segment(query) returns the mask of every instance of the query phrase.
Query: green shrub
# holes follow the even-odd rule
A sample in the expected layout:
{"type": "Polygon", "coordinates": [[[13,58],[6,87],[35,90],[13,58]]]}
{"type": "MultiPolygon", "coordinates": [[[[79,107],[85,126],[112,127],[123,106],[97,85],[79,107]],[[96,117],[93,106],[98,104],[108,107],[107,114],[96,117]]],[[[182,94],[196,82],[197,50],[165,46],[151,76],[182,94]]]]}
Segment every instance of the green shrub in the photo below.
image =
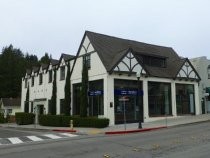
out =
{"type": "Polygon", "coordinates": [[[40,125],[46,126],[63,127],[69,127],[70,125],[70,120],[73,120],[73,123],[74,127],[90,127],[103,128],[108,126],[109,124],[109,119],[104,118],[88,117],[83,118],[75,116],[71,116],[55,115],[40,115],[39,120],[40,125]]]}
{"type": "Polygon", "coordinates": [[[4,114],[2,113],[0,113],[0,123],[5,123],[6,121],[5,117],[4,119],[4,114]]]}
{"type": "Polygon", "coordinates": [[[40,115],[39,118],[39,124],[45,126],[54,126],[54,127],[58,126],[58,128],[61,124],[61,115],[40,115]]]}
{"type": "Polygon", "coordinates": [[[15,112],[15,118],[16,122],[18,125],[22,125],[33,124],[34,122],[35,115],[32,113],[17,112],[16,114],[15,112]]]}

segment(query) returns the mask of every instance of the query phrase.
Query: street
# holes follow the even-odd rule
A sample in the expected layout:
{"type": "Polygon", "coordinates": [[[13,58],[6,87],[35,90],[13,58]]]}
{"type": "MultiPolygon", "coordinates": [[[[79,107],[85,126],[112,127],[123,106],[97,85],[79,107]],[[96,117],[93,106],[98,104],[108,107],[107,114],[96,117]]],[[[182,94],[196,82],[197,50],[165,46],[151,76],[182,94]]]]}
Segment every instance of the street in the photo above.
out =
{"type": "MultiPolygon", "coordinates": [[[[144,157],[148,158],[153,157],[160,157],[175,158],[179,157],[188,158],[209,157],[210,151],[210,122],[202,122],[204,123],[191,124],[183,126],[178,126],[160,130],[142,133],[131,134],[121,135],[84,135],[76,137],[59,139],[42,141],[38,142],[28,142],[20,144],[4,145],[0,145],[0,158],[26,158],[28,157],[33,158],[64,158],[68,157],[75,158],[81,158],[88,157],[93,158],[108,157],[115,158],[113,157],[126,158],[135,158],[144,157]]],[[[33,133],[31,133],[18,131],[20,132],[15,131],[16,135],[20,134],[21,136],[31,134],[37,134],[41,135],[43,131],[29,131],[33,133]]],[[[2,128],[0,133],[2,135],[2,128]]],[[[1,139],[3,137],[0,135],[1,139]]]]}

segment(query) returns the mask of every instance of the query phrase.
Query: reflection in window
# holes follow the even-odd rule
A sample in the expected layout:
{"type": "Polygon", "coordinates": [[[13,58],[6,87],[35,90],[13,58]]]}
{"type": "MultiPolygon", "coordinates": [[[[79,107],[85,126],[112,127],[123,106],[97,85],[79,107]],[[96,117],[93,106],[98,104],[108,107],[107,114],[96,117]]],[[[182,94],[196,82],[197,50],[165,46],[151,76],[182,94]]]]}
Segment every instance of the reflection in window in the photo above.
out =
{"type": "Polygon", "coordinates": [[[176,99],[177,113],[178,115],[187,114],[194,114],[195,112],[195,108],[194,101],[195,103],[194,96],[194,85],[186,84],[176,84],[176,99]]]}
{"type": "Polygon", "coordinates": [[[171,84],[169,83],[151,82],[148,82],[148,92],[149,110],[149,116],[157,116],[170,115],[172,114],[171,99],[171,84]]]}

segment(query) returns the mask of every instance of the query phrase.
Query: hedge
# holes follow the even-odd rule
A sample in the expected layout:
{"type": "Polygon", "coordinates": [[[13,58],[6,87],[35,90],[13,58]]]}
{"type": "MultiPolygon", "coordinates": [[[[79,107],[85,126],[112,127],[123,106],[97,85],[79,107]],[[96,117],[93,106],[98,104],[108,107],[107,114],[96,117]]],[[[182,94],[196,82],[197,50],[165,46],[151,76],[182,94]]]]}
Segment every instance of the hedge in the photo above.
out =
{"type": "Polygon", "coordinates": [[[33,124],[34,123],[35,115],[32,113],[17,112],[16,114],[15,112],[15,118],[16,122],[18,125],[22,125],[33,124]]]}
{"type": "Polygon", "coordinates": [[[2,113],[0,113],[0,123],[4,123],[8,121],[4,118],[4,114],[2,113]]]}
{"type": "Polygon", "coordinates": [[[103,128],[108,126],[109,124],[109,119],[105,118],[87,117],[83,118],[81,117],[73,116],[55,115],[40,115],[39,118],[39,124],[45,126],[63,127],[69,127],[70,125],[70,120],[73,120],[73,126],[76,127],[90,127],[103,128]]]}

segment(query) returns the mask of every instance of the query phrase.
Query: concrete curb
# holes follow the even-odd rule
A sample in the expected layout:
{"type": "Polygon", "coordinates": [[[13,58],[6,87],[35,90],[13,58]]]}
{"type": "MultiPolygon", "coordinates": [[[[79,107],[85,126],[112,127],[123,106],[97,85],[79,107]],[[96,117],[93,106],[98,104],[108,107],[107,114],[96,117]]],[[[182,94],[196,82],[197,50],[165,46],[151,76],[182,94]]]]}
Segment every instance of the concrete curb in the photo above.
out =
{"type": "Polygon", "coordinates": [[[74,130],[62,129],[52,129],[52,131],[59,132],[63,132],[76,133],[78,131],[74,130]]]}
{"type": "Polygon", "coordinates": [[[156,130],[161,129],[168,128],[165,126],[159,126],[161,127],[147,128],[134,130],[120,131],[112,131],[106,132],[104,133],[108,135],[115,134],[124,134],[135,133],[144,132],[156,130]]]}

